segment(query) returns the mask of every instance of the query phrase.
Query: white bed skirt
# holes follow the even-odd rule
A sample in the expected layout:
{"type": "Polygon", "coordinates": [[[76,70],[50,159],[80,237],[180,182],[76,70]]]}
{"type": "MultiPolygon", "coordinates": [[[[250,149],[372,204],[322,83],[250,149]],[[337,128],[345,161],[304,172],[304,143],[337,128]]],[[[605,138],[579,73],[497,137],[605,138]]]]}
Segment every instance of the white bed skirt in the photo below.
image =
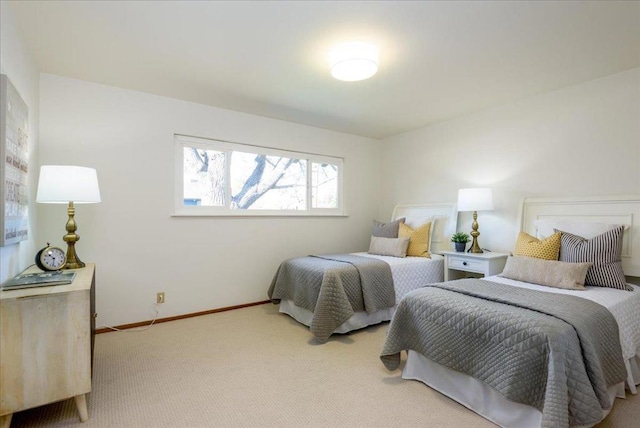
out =
{"type": "MultiPolygon", "coordinates": [[[[359,256],[373,258],[384,261],[390,266],[393,279],[396,298],[396,304],[408,293],[427,284],[443,281],[444,263],[444,256],[432,253],[431,258],[413,257],[400,258],[396,257],[374,255],[366,253],[352,253],[359,256]]],[[[357,312],[332,332],[342,334],[372,325],[391,320],[398,305],[393,307],[382,309],[372,313],[368,313],[364,311],[357,312]]],[[[310,327],[313,319],[313,312],[295,305],[293,300],[280,300],[279,311],[290,316],[300,323],[310,327]]]]}
{"type": "MultiPolygon", "coordinates": [[[[541,426],[542,412],[530,406],[510,401],[488,385],[474,378],[441,365],[427,358],[415,351],[409,350],[407,360],[402,375],[403,379],[418,380],[456,401],[487,419],[503,427],[512,427],[525,428],[541,426]]],[[[613,403],[616,397],[625,398],[625,383],[623,382],[609,389],[609,394],[613,403]]],[[[636,356],[630,364],[635,367],[636,372],[635,376],[639,375],[640,356],[636,356]]],[[[634,384],[640,384],[640,377],[635,377],[634,384]]]]}
{"type": "MultiPolygon", "coordinates": [[[[357,312],[350,318],[334,330],[334,333],[338,333],[343,334],[351,331],[356,330],[372,325],[391,320],[396,309],[396,305],[392,307],[379,310],[373,313],[361,312],[357,312]]],[[[306,309],[296,306],[291,300],[282,300],[279,305],[279,312],[284,313],[290,316],[300,323],[310,327],[313,317],[313,313],[306,309]]]]}

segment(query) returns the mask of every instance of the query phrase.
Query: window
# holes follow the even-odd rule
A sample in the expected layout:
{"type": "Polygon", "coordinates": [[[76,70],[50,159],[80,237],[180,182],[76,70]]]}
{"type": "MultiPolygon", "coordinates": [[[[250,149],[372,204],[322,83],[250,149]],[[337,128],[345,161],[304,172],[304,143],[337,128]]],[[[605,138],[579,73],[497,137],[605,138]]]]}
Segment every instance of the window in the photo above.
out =
{"type": "Polygon", "coordinates": [[[343,159],[306,153],[287,151],[208,139],[175,135],[176,170],[175,215],[345,215],[342,193],[343,183],[343,159]]]}

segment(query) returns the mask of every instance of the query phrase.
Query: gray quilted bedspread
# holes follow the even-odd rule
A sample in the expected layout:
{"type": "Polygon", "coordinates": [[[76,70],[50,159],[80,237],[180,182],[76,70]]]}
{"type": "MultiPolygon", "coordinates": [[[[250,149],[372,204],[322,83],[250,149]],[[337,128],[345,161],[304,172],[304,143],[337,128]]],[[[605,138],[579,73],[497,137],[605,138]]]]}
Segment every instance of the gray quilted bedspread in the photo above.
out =
{"type": "Polygon", "coordinates": [[[433,284],[407,294],[401,301],[392,320],[380,358],[389,371],[399,368],[401,350],[414,350],[443,365],[481,380],[492,387],[509,400],[533,406],[542,412],[542,427],[563,427],[579,425],[593,425],[602,419],[604,410],[612,405],[606,393],[607,388],[626,379],[626,372],[619,339],[618,325],[609,311],[599,304],[579,297],[535,291],[477,279],[463,279],[446,283],[433,284]]]}
{"type": "Polygon", "coordinates": [[[279,267],[268,291],[269,298],[276,304],[283,299],[292,300],[295,305],[313,312],[313,316],[310,330],[319,341],[325,342],[336,329],[356,312],[365,311],[369,313],[396,305],[395,291],[390,266],[382,260],[349,254],[336,254],[295,258],[284,261],[279,267]]]}

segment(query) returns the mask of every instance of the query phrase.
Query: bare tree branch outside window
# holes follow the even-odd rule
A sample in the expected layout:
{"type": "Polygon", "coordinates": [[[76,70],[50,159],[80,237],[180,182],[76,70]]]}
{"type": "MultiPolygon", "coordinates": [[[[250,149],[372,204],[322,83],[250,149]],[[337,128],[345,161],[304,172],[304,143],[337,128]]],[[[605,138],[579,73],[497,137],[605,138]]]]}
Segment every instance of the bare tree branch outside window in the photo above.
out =
{"type": "Polygon", "coordinates": [[[219,150],[185,146],[183,152],[183,193],[185,205],[197,205],[228,208],[234,210],[305,210],[311,208],[338,209],[338,193],[339,165],[330,163],[310,161],[300,158],[254,153],[236,150],[219,150]],[[310,206],[306,203],[310,196],[310,206]]]}

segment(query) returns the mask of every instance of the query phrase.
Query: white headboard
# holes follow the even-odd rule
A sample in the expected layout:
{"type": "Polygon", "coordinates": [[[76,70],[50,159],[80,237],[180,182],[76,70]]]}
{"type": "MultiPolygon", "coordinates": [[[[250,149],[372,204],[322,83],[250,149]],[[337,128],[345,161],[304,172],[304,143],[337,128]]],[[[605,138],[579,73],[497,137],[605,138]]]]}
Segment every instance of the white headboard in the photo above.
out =
{"type": "Polygon", "coordinates": [[[521,203],[519,219],[520,223],[518,229],[538,238],[545,237],[546,233],[540,229],[538,220],[542,220],[546,223],[598,223],[622,225],[626,226],[623,237],[622,265],[626,276],[640,276],[640,195],[622,195],[615,196],[556,198],[526,198],[521,203]]]}
{"type": "Polygon", "coordinates": [[[431,235],[430,252],[435,253],[442,251],[449,250],[452,248],[450,240],[452,234],[456,232],[457,222],[457,209],[455,203],[431,203],[433,204],[410,205],[399,205],[395,206],[393,212],[391,221],[400,218],[405,217],[405,223],[412,228],[416,228],[429,221],[436,221],[432,224],[431,235]]]}

